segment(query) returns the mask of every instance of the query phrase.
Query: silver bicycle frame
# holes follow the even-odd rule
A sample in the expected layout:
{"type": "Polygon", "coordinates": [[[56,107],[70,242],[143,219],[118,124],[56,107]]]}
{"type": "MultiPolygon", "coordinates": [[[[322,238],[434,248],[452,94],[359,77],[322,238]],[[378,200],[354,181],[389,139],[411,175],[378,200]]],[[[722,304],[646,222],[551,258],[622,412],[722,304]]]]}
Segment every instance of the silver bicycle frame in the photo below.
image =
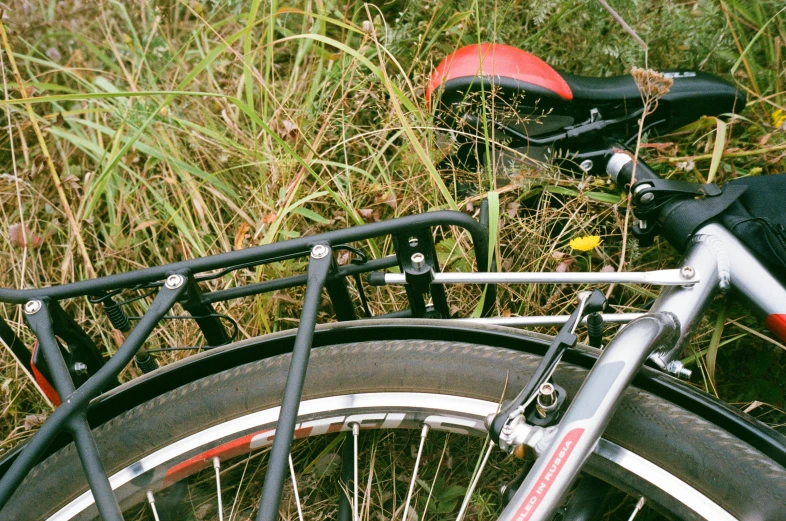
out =
{"type": "Polygon", "coordinates": [[[700,274],[700,282],[689,286],[670,286],[663,290],[648,314],[632,321],[620,331],[604,350],[557,427],[551,442],[541,454],[498,521],[546,521],[553,514],[589,456],[595,448],[617,405],[622,394],[648,357],[659,367],[664,367],[676,357],[705,309],[717,292],[732,289],[750,304],[750,308],[765,317],[767,325],[784,341],[786,334],[786,290],[736,237],[720,225],[710,224],[703,227],[695,234],[681,262],[681,268],[700,274]]]}

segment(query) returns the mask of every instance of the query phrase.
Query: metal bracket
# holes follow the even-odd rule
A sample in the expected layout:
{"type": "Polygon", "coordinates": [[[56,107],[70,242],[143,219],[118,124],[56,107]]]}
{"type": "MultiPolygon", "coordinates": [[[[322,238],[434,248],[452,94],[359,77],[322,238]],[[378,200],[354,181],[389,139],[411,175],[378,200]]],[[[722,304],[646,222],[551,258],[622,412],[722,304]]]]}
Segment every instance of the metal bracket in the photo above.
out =
{"type": "Polygon", "coordinates": [[[394,245],[401,272],[401,276],[407,285],[407,292],[413,317],[442,318],[449,318],[449,311],[446,294],[444,288],[432,285],[433,280],[440,271],[432,235],[430,228],[423,228],[410,233],[394,235],[394,245]],[[423,296],[430,294],[433,304],[433,309],[428,309],[423,296]]]}

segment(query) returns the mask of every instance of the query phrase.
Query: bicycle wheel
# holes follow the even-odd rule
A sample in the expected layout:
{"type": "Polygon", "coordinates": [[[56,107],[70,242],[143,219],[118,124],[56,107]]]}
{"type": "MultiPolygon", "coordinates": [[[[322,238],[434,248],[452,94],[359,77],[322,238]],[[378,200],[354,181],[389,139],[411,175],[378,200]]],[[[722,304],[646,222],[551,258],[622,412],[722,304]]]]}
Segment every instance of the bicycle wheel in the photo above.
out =
{"type": "MultiPolygon", "coordinates": [[[[540,360],[534,354],[461,342],[425,340],[385,340],[341,344],[313,349],[296,435],[303,440],[292,449],[298,488],[286,491],[282,507],[286,518],[297,519],[294,490],[298,490],[306,519],[334,519],[341,490],[336,473],[312,472],[322,457],[334,465],[346,432],[359,423],[359,503],[366,510],[363,519],[401,519],[423,424],[431,426],[412,501],[418,519],[448,519],[455,516],[475,464],[484,451],[484,419],[501,400],[512,396],[524,385],[540,360]]],[[[290,358],[286,353],[226,370],[170,391],[97,427],[94,434],[127,519],[154,519],[146,496],[150,490],[160,507],[182,519],[219,519],[213,458],[219,457],[224,519],[253,519],[272,435],[290,358]],[[168,502],[179,502],[181,506],[169,508],[168,502]]],[[[786,471],[767,456],[704,419],[641,389],[630,387],[587,468],[587,472],[614,486],[615,492],[605,496],[610,508],[598,519],[627,519],[642,496],[650,510],[636,519],[781,519],[786,509],[786,471]]],[[[72,445],[49,457],[34,469],[1,514],[3,519],[93,519],[96,515],[90,494],[81,480],[81,470],[72,445]]],[[[491,491],[516,475],[522,464],[495,451],[480,480],[467,519],[493,519],[500,506],[491,491]]],[[[554,377],[573,396],[586,375],[586,370],[563,362],[554,377]]]]}

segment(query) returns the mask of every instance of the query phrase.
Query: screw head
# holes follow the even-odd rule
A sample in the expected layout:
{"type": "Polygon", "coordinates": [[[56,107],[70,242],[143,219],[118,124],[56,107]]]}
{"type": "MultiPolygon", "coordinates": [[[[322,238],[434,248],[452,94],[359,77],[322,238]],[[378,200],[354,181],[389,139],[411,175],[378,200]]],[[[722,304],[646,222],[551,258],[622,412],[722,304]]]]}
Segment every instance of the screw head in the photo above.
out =
{"type": "Polygon", "coordinates": [[[695,270],[690,266],[683,266],[680,270],[680,276],[685,279],[688,280],[694,278],[695,274],[695,270]]]}
{"type": "Polygon", "coordinates": [[[310,256],[315,259],[321,259],[325,257],[329,254],[329,249],[326,245],[322,244],[317,244],[312,248],[310,256]]]}
{"type": "Polygon", "coordinates": [[[414,253],[411,257],[411,261],[414,267],[417,269],[424,267],[425,263],[425,257],[422,253],[416,252],[418,253],[414,253]]]}
{"type": "Polygon", "coordinates": [[[25,304],[24,309],[25,314],[32,315],[38,312],[42,307],[42,302],[39,300],[30,300],[25,304]]]}
{"type": "Polygon", "coordinates": [[[592,169],[594,165],[593,161],[589,159],[585,159],[585,160],[581,162],[579,166],[584,172],[588,172],[592,169]]]}
{"type": "Polygon", "coordinates": [[[652,192],[648,192],[643,194],[640,198],[640,202],[646,204],[653,202],[655,198],[655,194],[651,193],[652,192]]]}
{"type": "Polygon", "coordinates": [[[165,282],[165,287],[168,289],[176,289],[182,286],[185,282],[185,277],[180,274],[173,274],[168,276],[165,282]]]}
{"type": "Polygon", "coordinates": [[[81,375],[87,375],[88,373],[88,368],[86,364],[82,362],[78,362],[74,363],[73,368],[74,373],[81,375]]]}

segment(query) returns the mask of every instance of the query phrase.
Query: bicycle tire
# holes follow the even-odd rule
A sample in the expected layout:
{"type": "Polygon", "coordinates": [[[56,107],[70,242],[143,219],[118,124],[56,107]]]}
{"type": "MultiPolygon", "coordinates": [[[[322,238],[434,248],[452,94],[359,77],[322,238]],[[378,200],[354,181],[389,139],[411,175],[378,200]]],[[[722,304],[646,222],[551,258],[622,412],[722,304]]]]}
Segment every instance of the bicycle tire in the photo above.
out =
{"type": "MultiPolygon", "coordinates": [[[[646,391],[631,386],[624,397],[604,438],[613,444],[640,456],[693,488],[738,519],[779,520],[786,511],[786,469],[751,446],[708,421],[646,391]]],[[[303,400],[374,393],[401,392],[459,397],[497,403],[506,388],[506,398],[514,396],[538,364],[539,357],[528,353],[453,341],[384,340],[348,343],[313,350],[303,400]]],[[[289,355],[285,354],[245,364],[199,380],[163,394],[103,424],[94,431],[107,471],[111,475],[178,441],[258,411],[266,411],[278,404],[286,377],[289,355]]],[[[29,520],[45,519],[81,493],[87,487],[72,476],[80,476],[80,464],[71,444],[35,467],[3,511],[2,519],[29,520]]],[[[563,362],[554,377],[573,397],[585,376],[587,370],[563,362]]],[[[693,515],[667,496],[660,500],[687,520],[693,515]]],[[[602,460],[594,464],[595,473],[611,475],[618,471],[602,460]]],[[[639,477],[629,476],[625,487],[633,489],[643,486],[639,477]]],[[[218,442],[181,454],[186,459],[218,442]]]]}

